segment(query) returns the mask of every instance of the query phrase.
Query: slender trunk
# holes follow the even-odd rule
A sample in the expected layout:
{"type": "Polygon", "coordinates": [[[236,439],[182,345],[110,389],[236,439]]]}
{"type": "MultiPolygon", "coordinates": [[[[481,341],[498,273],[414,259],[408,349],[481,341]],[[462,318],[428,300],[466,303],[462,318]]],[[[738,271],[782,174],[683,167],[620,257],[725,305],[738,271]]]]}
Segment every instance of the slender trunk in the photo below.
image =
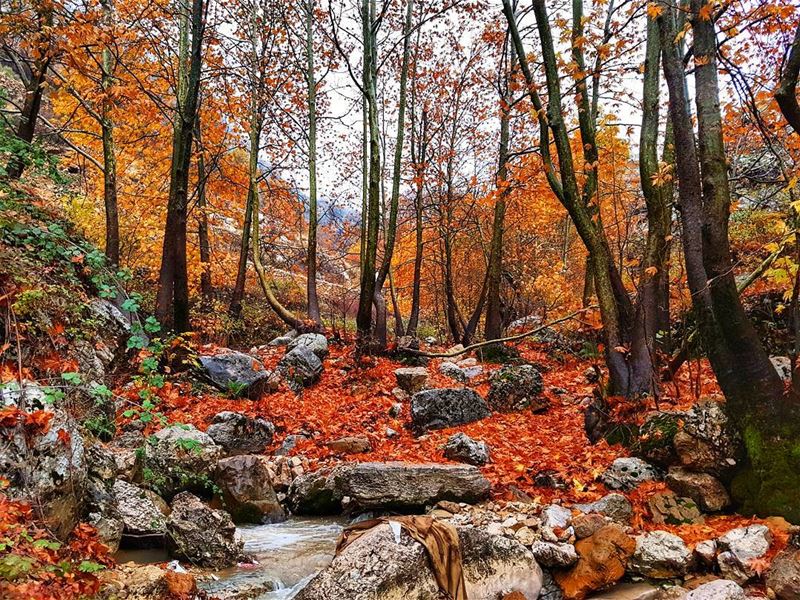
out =
{"type": "MultiPolygon", "coordinates": [[[[113,74],[114,68],[114,62],[112,54],[108,47],[103,47],[102,54],[101,86],[104,94],[102,103],[101,122],[101,133],[103,149],[104,201],[106,228],[105,235],[105,252],[111,264],[118,265],[120,260],[120,238],[117,193],[117,171],[116,154],[114,138],[114,123],[112,111],[113,105],[110,95],[114,82],[113,74]]],[[[110,29],[113,24],[114,10],[112,0],[102,0],[102,4],[105,26],[110,29]]]]}
{"type": "Polygon", "coordinates": [[[412,85],[411,111],[412,119],[411,161],[414,167],[416,188],[414,200],[415,234],[415,249],[412,288],[412,303],[406,332],[407,336],[416,337],[419,319],[420,307],[421,275],[423,256],[423,202],[424,182],[427,154],[427,119],[427,109],[422,109],[419,138],[416,142],[414,138],[416,130],[416,88],[412,85]]]}
{"type": "Polygon", "coordinates": [[[317,125],[316,106],[316,84],[314,68],[313,31],[314,0],[307,0],[305,17],[306,39],[306,59],[307,93],[309,128],[308,136],[309,202],[309,216],[307,270],[307,292],[308,314],[309,318],[319,325],[321,321],[319,302],[317,292],[317,234],[318,222],[316,159],[316,129],[317,125]]]}
{"type": "Polygon", "coordinates": [[[174,129],[169,193],[158,291],[156,302],[156,314],[162,324],[179,332],[188,331],[190,327],[189,314],[189,293],[187,267],[187,220],[189,175],[193,135],[198,103],[202,60],[202,41],[205,24],[205,0],[192,0],[191,17],[187,13],[187,7],[181,6],[180,42],[177,99],[174,129]],[[191,27],[191,45],[189,46],[189,31],[191,27]]]}
{"type": "Polygon", "coordinates": [[[206,308],[210,307],[213,299],[213,291],[211,267],[211,257],[208,220],[206,189],[207,175],[204,154],[201,142],[201,134],[200,119],[198,118],[196,125],[196,137],[198,144],[197,169],[198,173],[197,194],[197,209],[198,241],[201,267],[200,284],[202,301],[206,308]]]}
{"type": "Polygon", "coordinates": [[[404,326],[398,303],[396,291],[391,270],[388,277],[390,294],[394,316],[395,325],[394,328],[395,338],[400,337],[404,335],[404,326]]]}
{"type": "Polygon", "coordinates": [[[482,284],[477,304],[468,322],[464,325],[460,343],[465,346],[471,344],[479,323],[480,317],[483,312],[487,297],[488,289],[488,278],[489,274],[488,269],[482,284]]]}
{"type": "Polygon", "coordinates": [[[800,24],[798,24],[788,55],[778,87],[775,93],[775,98],[784,117],[796,133],[800,136],[800,105],[797,98],[797,85],[800,74],[800,24]]]}
{"type": "Polygon", "coordinates": [[[236,280],[232,293],[229,308],[229,313],[232,317],[237,319],[241,316],[242,306],[245,291],[247,271],[247,267],[250,239],[250,233],[252,225],[253,189],[248,186],[248,191],[246,200],[244,221],[242,227],[236,280]]]}

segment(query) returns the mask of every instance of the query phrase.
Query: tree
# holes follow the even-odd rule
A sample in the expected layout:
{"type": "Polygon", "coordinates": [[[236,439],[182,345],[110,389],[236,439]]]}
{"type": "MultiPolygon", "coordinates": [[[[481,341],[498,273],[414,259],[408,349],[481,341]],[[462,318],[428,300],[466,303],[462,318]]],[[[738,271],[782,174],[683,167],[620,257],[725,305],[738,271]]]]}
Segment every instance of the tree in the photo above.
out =
{"type": "Polygon", "coordinates": [[[317,177],[316,169],[317,157],[317,119],[316,80],[314,62],[314,41],[313,34],[314,12],[314,0],[306,0],[305,9],[305,28],[306,42],[305,46],[308,113],[308,160],[309,182],[309,212],[307,266],[307,291],[308,313],[309,318],[317,324],[321,324],[320,310],[317,289],[317,236],[318,222],[317,177]]]}
{"type": "Polygon", "coordinates": [[[173,143],[167,211],[156,305],[156,315],[161,323],[179,332],[188,331],[191,327],[189,317],[189,289],[187,267],[187,224],[189,180],[193,138],[197,116],[203,54],[203,43],[207,6],[204,0],[192,0],[191,8],[181,3],[178,8],[179,38],[178,72],[175,93],[175,111],[173,125],[173,143]]]}

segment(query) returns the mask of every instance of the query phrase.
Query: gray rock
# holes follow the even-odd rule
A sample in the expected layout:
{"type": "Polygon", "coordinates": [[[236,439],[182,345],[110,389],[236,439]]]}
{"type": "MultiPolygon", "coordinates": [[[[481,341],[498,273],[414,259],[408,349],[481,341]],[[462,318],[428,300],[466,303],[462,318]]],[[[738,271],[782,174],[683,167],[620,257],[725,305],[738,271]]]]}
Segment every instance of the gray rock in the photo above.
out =
{"type": "MultiPolygon", "coordinates": [[[[334,559],[330,566],[318,574],[296,595],[296,600],[396,600],[429,600],[439,597],[439,591],[425,549],[405,532],[401,532],[398,543],[389,524],[382,524],[370,530],[352,543],[334,559]]],[[[458,528],[467,597],[478,599],[493,599],[515,591],[527,598],[538,598],[542,583],[542,572],[529,551],[516,541],[500,536],[492,536],[477,528],[458,528]]]]}
{"type": "Polygon", "coordinates": [[[766,585],[774,594],[779,600],[795,600],[800,598],[800,551],[796,548],[787,548],[778,554],[773,560],[766,577],[766,585]]]}
{"type": "Polygon", "coordinates": [[[412,426],[418,432],[433,429],[440,429],[473,422],[487,417],[490,413],[484,400],[476,391],[469,389],[444,389],[427,390],[416,393],[411,399],[411,408],[412,426]]]}
{"type": "Polygon", "coordinates": [[[705,540],[695,544],[694,553],[698,560],[707,566],[713,565],[716,559],[717,548],[717,544],[716,540],[705,540]]]}
{"type": "Polygon", "coordinates": [[[152,492],[118,479],[113,485],[112,492],[124,527],[123,532],[123,541],[127,541],[127,545],[135,547],[158,547],[163,545],[166,531],[166,514],[167,508],[164,502],[152,492]]]}
{"type": "Polygon", "coordinates": [[[553,504],[547,506],[541,511],[540,518],[542,523],[542,527],[546,527],[550,529],[566,529],[570,524],[572,517],[572,511],[562,506],[553,504]]]}
{"type": "Polygon", "coordinates": [[[409,394],[413,394],[423,390],[427,387],[428,373],[426,367],[405,367],[394,370],[394,373],[397,381],[398,387],[409,394]]]}
{"type": "Polygon", "coordinates": [[[175,558],[189,561],[194,565],[215,569],[220,569],[231,566],[244,557],[243,542],[236,537],[236,528],[229,515],[225,511],[211,509],[195,496],[187,492],[182,492],[174,498],[171,506],[172,510],[167,521],[168,539],[168,549],[175,558]]]}
{"type": "Polygon", "coordinates": [[[269,346],[284,347],[289,345],[298,335],[296,331],[293,329],[286,333],[271,340],[268,344],[269,346]]]}
{"type": "Polygon", "coordinates": [[[324,335],[316,333],[307,333],[298,336],[290,342],[287,349],[291,352],[293,350],[300,347],[304,347],[310,350],[321,360],[325,358],[328,354],[328,342],[324,335]]]}
{"type": "Polygon", "coordinates": [[[746,594],[742,587],[733,581],[723,580],[717,580],[701,585],[687,594],[685,600],[746,600],[746,594]]]}
{"type": "Polygon", "coordinates": [[[578,504],[572,507],[586,514],[593,513],[599,513],[619,523],[627,523],[630,519],[633,513],[632,505],[623,495],[616,493],[612,493],[590,504],[578,504]]]}
{"type": "Polygon", "coordinates": [[[449,459],[455,461],[478,466],[483,466],[489,461],[489,448],[485,442],[473,440],[464,433],[460,432],[451,436],[448,440],[444,448],[444,456],[449,459]]]}
{"type": "Polygon", "coordinates": [[[131,320],[115,305],[106,299],[100,298],[96,298],[89,302],[88,307],[94,319],[101,321],[105,326],[107,331],[114,337],[124,337],[131,333],[131,320]]]}
{"type": "Polygon", "coordinates": [[[741,438],[728,418],[721,404],[710,401],[696,404],[686,414],[683,427],[675,434],[673,441],[681,466],[693,471],[706,472],[719,476],[729,472],[737,465],[741,454],[741,438]]]}
{"type": "Polygon", "coordinates": [[[144,468],[153,474],[147,481],[148,485],[158,489],[160,493],[170,496],[180,491],[201,488],[205,479],[212,475],[222,451],[209,435],[189,425],[173,425],[158,431],[146,441],[144,455],[144,468]]]}
{"type": "Polygon", "coordinates": [[[454,363],[449,361],[445,361],[440,364],[438,371],[442,374],[460,383],[466,383],[468,380],[467,375],[463,369],[454,363]]]}
{"type": "Polygon", "coordinates": [[[391,510],[408,511],[421,509],[442,500],[473,503],[488,498],[491,485],[475,466],[435,464],[389,463],[351,463],[324,470],[303,474],[294,480],[289,490],[288,499],[290,507],[295,514],[337,514],[342,511],[344,505],[355,512],[391,510]]]}
{"type": "Polygon", "coordinates": [[[717,556],[717,560],[721,573],[725,578],[742,583],[758,574],[752,565],[753,560],[763,557],[767,552],[772,540],[770,529],[764,525],[757,524],[731,530],[717,540],[718,546],[721,551],[717,556]]]}
{"type": "Polygon", "coordinates": [[[791,362],[789,357],[785,356],[774,356],[769,358],[782,381],[790,381],[792,377],[791,362]]]}
{"type": "Polygon", "coordinates": [[[304,388],[312,385],[317,382],[321,375],[323,370],[323,366],[319,357],[308,347],[304,345],[298,345],[282,357],[278,364],[278,370],[285,379],[289,387],[294,391],[298,392],[304,388]]]}
{"type": "Polygon", "coordinates": [[[662,474],[654,467],[648,463],[636,457],[622,457],[614,460],[612,464],[600,477],[601,482],[606,485],[609,489],[629,491],[635,488],[642,483],[649,481],[659,480],[662,474]]]}
{"type": "Polygon", "coordinates": [[[399,417],[402,413],[403,405],[402,403],[393,403],[388,413],[390,417],[395,418],[399,417]]]}
{"type": "Polygon", "coordinates": [[[293,434],[287,435],[279,448],[275,452],[275,456],[283,456],[289,454],[296,446],[299,441],[310,439],[310,435],[302,434],[293,434]]]}
{"type": "Polygon", "coordinates": [[[212,424],[207,428],[206,432],[227,455],[262,453],[272,442],[275,429],[272,423],[260,418],[251,418],[239,413],[225,411],[215,415],[212,420],[212,424]]]}
{"type": "Polygon", "coordinates": [[[85,453],[88,471],[88,475],[97,479],[104,481],[109,481],[115,479],[118,473],[118,467],[114,451],[106,447],[99,443],[96,443],[86,449],[85,453]]]}
{"type": "Polygon", "coordinates": [[[543,584],[538,600],[564,600],[563,592],[554,579],[549,570],[543,570],[543,584]]]}
{"type": "Polygon", "coordinates": [[[78,522],[82,513],[87,483],[88,470],[83,439],[77,423],[65,410],[47,403],[45,389],[26,381],[20,386],[14,382],[0,386],[0,397],[3,406],[13,406],[30,413],[40,410],[49,417],[49,427],[45,433],[26,426],[21,419],[0,429],[0,476],[10,483],[5,492],[9,497],[30,502],[37,517],[43,519],[50,529],[60,538],[66,538],[78,522]]]}
{"type": "Polygon", "coordinates": [[[219,389],[226,392],[256,398],[268,391],[274,391],[274,379],[271,379],[272,373],[255,357],[239,352],[228,350],[221,354],[213,355],[200,355],[199,359],[209,380],[219,389]]]}
{"type": "Polygon", "coordinates": [[[285,515],[273,487],[267,457],[251,455],[240,455],[222,459],[217,464],[214,480],[220,490],[225,507],[236,523],[263,523],[283,520],[285,515]]]}
{"type": "Polygon", "coordinates": [[[570,567],[578,561],[578,557],[574,545],[567,543],[555,543],[544,541],[537,541],[531,546],[531,550],[537,562],[542,566],[549,568],[563,568],[570,567]]]}
{"type": "Polygon", "coordinates": [[[667,485],[678,495],[691,498],[705,511],[712,512],[720,511],[730,505],[731,501],[729,494],[721,482],[712,475],[705,473],[695,473],[679,467],[671,467],[668,472],[666,479],[667,485]]]}
{"type": "Polygon", "coordinates": [[[680,537],[665,531],[653,531],[636,537],[636,549],[627,567],[634,572],[651,579],[670,579],[685,575],[688,571],[692,563],[692,553],[680,537]]]}
{"type": "Polygon", "coordinates": [[[88,482],[86,502],[87,508],[86,521],[97,529],[98,539],[109,548],[111,553],[115,553],[119,547],[124,529],[124,523],[114,495],[101,480],[90,478],[88,482]]]}
{"type": "Polygon", "coordinates": [[[531,365],[508,365],[492,373],[490,378],[491,384],[487,402],[491,410],[501,412],[510,412],[530,409],[534,412],[547,409],[550,403],[542,396],[543,388],[542,377],[539,371],[531,365]]]}

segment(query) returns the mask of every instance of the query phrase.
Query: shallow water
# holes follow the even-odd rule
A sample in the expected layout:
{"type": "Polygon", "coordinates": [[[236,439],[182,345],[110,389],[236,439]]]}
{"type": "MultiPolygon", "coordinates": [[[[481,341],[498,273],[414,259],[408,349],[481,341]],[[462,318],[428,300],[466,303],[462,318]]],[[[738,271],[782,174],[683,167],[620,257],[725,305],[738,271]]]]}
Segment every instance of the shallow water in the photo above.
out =
{"type": "Polygon", "coordinates": [[[244,541],[245,552],[255,556],[259,564],[254,566],[238,566],[215,573],[220,580],[202,582],[200,586],[215,595],[252,598],[259,600],[282,600],[290,598],[317,572],[328,565],[333,556],[337,539],[345,522],[334,519],[308,519],[292,518],[281,523],[243,526],[237,530],[244,541]],[[275,591],[264,591],[242,596],[236,595],[260,589],[265,586],[272,587],[275,591]]]}

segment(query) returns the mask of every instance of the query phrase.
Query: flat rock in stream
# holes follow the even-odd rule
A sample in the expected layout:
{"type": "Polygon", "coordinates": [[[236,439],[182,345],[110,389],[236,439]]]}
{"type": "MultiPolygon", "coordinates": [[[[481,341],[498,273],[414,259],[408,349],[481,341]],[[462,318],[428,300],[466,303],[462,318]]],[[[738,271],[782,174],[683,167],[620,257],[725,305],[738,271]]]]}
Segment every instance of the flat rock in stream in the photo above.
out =
{"type": "MultiPolygon", "coordinates": [[[[441,597],[425,548],[403,531],[397,539],[389,524],[382,524],[370,530],[353,542],[333,560],[330,566],[318,574],[295,596],[295,600],[429,600],[441,597]]],[[[516,541],[500,536],[492,536],[479,528],[458,528],[467,597],[478,599],[490,599],[499,598],[508,593],[517,592],[530,599],[538,598],[542,585],[542,572],[529,550],[516,541]]]]}
{"type": "Polygon", "coordinates": [[[294,480],[289,491],[289,504],[294,514],[337,514],[345,510],[351,511],[392,510],[411,512],[443,500],[472,503],[488,498],[490,490],[490,483],[475,466],[442,464],[411,464],[396,462],[383,463],[369,463],[347,464],[302,475],[294,480]]]}

